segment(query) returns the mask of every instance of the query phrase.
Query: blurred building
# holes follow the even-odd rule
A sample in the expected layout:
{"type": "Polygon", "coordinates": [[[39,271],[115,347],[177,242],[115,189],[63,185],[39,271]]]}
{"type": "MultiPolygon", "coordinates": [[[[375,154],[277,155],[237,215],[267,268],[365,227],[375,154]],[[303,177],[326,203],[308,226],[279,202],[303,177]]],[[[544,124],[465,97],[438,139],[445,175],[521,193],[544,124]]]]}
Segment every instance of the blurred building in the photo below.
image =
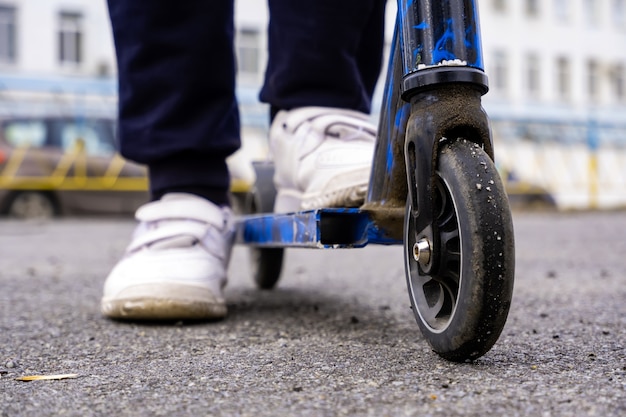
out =
{"type": "MultiPolygon", "coordinates": [[[[580,120],[626,120],[626,0],[479,0],[485,61],[491,89],[484,102],[494,119],[514,117],[522,119],[557,119],[574,117],[580,120]]],[[[103,91],[107,91],[115,73],[114,51],[105,0],[0,0],[0,62],[1,92],[13,88],[45,89],[45,81],[78,81],[72,86],[55,86],[53,92],[80,91],[79,82],[84,82],[83,90],[99,92],[91,82],[103,81],[103,91]]],[[[266,60],[266,28],[268,16],[266,2],[255,0],[237,0],[237,50],[239,61],[239,87],[256,89],[261,82],[266,60]]],[[[389,2],[387,38],[391,37],[395,8],[394,2],[389,2]]]]}
{"type": "Polygon", "coordinates": [[[496,147],[496,161],[509,179],[543,188],[552,195],[560,208],[613,208],[626,206],[626,0],[479,0],[486,71],[490,79],[490,92],[484,97],[484,105],[491,119],[496,147]]]}
{"type": "MultiPolygon", "coordinates": [[[[621,177],[620,193],[626,195],[626,171],[600,173],[603,166],[626,165],[626,161],[600,162],[589,159],[605,148],[626,148],[626,0],[477,0],[480,8],[484,59],[490,82],[490,92],[484,97],[484,104],[493,122],[494,139],[498,142],[503,169],[512,178],[520,177],[549,189],[562,188],[562,170],[583,172],[573,188],[592,190],[603,187],[602,176],[621,177]],[[560,173],[538,169],[551,162],[537,149],[565,145],[584,153],[562,163],[560,173]],[[518,157],[529,154],[527,160],[518,157]]],[[[0,0],[0,114],[27,112],[93,112],[114,115],[116,98],[115,59],[105,0],[0,0]]],[[[268,16],[266,2],[257,0],[236,0],[236,50],[238,58],[238,97],[241,105],[244,127],[248,135],[261,137],[267,127],[267,107],[258,103],[257,96],[267,58],[265,45],[268,16]]],[[[395,2],[389,1],[387,13],[387,39],[391,38],[396,7],[395,2]]],[[[588,192],[585,197],[575,197],[571,206],[586,206],[598,204],[588,192]]],[[[617,204],[626,204],[626,196],[621,198],[617,204]]]]}
{"type": "Polygon", "coordinates": [[[65,1],[49,0],[0,0],[0,114],[69,113],[79,111],[86,112],[111,113],[116,98],[114,49],[104,0],[69,0],[65,1]]]}
{"type": "MultiPolygon", "coordinates": [[[[484,101],[493,120],[541,121],[559,123],[563,121],[582,123],[594,122],[597,128],[607,124],[626,124],[626,0],[480,0],[486,70],[490,79],[490,91],[484,101]]],[[[531,139],[548,140],[556,132],[543,134],[532,127],[522,133],[531,139]]],[[[624,133],[603,139],[625,142],[624,133]]],[[[582,138],[559,139],[574,141],[582,138]]]]}

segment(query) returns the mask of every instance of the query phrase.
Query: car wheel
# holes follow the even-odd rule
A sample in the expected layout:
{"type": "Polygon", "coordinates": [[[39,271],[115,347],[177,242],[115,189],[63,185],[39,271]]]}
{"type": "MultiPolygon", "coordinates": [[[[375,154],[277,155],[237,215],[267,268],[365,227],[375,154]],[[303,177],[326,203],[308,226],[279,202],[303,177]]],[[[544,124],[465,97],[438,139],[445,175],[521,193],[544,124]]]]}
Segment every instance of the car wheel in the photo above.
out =
{"type": "Polygon", "coordinates": [[[38,219],[51,218],[58,214],[57,207],[51,195],[42,192],[32,191],[15,193],[8,204],[7,214],[11,217],[23,219],[38,219]]]}

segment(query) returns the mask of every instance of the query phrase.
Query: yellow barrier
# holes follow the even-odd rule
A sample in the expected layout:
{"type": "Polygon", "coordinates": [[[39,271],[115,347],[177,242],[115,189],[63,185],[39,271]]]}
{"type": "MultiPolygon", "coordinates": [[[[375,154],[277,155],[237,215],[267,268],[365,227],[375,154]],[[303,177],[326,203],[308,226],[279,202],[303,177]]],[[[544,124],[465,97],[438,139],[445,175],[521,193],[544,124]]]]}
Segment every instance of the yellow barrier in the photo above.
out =
{"type": "MultiPolygon", "coordinates": [[[[15,190],[36,190],[47,191],[51,190],[74,191],[78,190],[93,191],[147,191],[149,186],[147,175],[135,176],[122,176],[123,167],[129,163],[118,154],[114,155],[105,170],[104,174],[98,176],[88,175],[87,168],[88,161],[84,146],[81,141],[76,141],[77,145],[70,151],[63,154],[50,175],[32,176],[23,175],[19,173],[27,157],[32,157],[39,166],[44,170],[46,159],[42,153],[33,154],[31,148],[25,147],[15,148],[5,166],[0,173],[0,188],[15,190]]],[[[243,180],[233,179],[231,183],[231,191],[235,193],[245,193],[251,189],[251,184],[243,180]]]]}
{"type": "Polygon", "coordinates": [[[552,196],[560,209],[620,209],[626,207],[626,148],[605,146],[594,150],[584,145],[564,145],[549,143],[536,143],[523,141],[511,142],[503,142],[496,145],[496,161],[504,172],[513,172],[520,182],[544,189],[552,196]]]}

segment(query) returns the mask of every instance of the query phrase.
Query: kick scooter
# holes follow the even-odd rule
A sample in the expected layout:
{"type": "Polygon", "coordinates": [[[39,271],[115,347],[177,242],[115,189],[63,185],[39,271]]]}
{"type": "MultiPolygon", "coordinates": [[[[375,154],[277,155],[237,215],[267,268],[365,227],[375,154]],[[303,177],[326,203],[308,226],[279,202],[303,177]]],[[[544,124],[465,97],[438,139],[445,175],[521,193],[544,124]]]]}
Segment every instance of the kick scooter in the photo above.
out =
{"type": "Polygon", "coordinates": [[[356,248],[370,244],[403,244],[406,281],[412,310],[423,335],[437,354],[451,361],[471,361],[488,352],[497,340],[506,322],[512,296],[514,276],[514,234],[508,198],[496,168],[488,118],[481,105],[481,98],[488,90],[487,78],[484,72],[476,0],[398,0],[398,14],[387,74],[368,193],[365,203],[360,208],[331,208],[284,214],[272,213],[271,166],[257,165],[257,191],[251,194],[249,211],[262,214],[243,216],[238,223],[237,242],[251,246],[256,265],[255,280],[259,288],[272,288],[278,280],[284,247],[339,248],[356,248]]]}

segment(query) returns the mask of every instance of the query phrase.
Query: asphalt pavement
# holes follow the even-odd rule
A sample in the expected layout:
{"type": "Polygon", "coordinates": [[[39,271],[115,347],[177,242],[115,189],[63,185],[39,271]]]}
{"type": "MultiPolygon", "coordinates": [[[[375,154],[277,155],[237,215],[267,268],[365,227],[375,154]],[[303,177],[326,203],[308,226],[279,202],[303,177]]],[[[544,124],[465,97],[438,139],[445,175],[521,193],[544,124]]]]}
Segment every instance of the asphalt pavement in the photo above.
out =
{"type": "Polygon", "coordinates": [[[135,223],[127,219],[68,219],[45,222],[0,221],[0,416],[188,416],[599,416],[626,416],[626,212],[594,213],[515,212],[517,272],[513,303],[505,330],[493,349],[474,363],[452,364],[436,356],[421,336],[411,312],[405,285],[402,248],[377,246],[345,250],[289,249],[280,283],[274,291],[258,291],[250,279],[246,247],[235,248],[227,292],[229,317],[214,323],[130,324],[110,321],[100,316],[99,301],[104,278],[124,249],[135,223]],[[16,379],[27,375],[75,374],[73,378],[25,382],[16,379]]]}

